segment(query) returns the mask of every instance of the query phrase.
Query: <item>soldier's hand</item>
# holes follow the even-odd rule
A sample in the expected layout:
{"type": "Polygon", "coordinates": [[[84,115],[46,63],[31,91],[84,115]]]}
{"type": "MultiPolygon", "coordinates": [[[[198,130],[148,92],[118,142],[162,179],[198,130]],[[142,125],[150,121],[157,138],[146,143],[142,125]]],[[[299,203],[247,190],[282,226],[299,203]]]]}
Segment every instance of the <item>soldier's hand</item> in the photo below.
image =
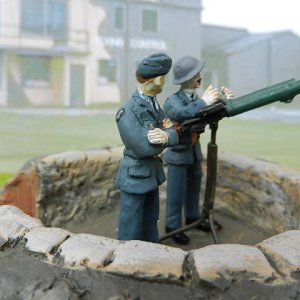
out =
{"type": "Polygon", "coordinates": [[[168,128],[172,127],[173,125],[173,124],[169,118],[164,118],[162,122],[163,127],[167,129],[168,128]]]}
{"type": "Polygon", "coordinates": [[[226,98],[227,99],[234,99],[234,97],[235,97],[233,93],[229,88],[225,87],[222,86],[221,88],[221,92],[226,98]]]}
{"type": "Polygon", "coordinates": [[[147,134],[148,139],[151,144],[166,144],[168,141],[168,134],[164,131],[159,128],[155,128],[153,129],[148,131],[148,136],[147,134]]]}
{"type": "Polygon", "coordinates": [[[212,104],[218,100],[222,98],[222,95],[220,91],[218,91],[218,89],[213,87],[212,84],[203,92],[202,98],[205,102],[208,105],[212,104]]]}

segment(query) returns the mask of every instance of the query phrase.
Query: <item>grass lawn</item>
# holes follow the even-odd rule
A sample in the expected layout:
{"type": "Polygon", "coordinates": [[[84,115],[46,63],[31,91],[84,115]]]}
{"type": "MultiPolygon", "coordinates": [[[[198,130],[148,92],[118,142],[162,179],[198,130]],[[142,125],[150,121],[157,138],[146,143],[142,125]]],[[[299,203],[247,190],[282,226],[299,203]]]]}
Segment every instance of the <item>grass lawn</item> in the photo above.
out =
{"type": "Polygon", "coordinates": [[[0,173],[15,172],[21,168],[26,161],[35,157],[62,151],[73,150],[93,149],[108,146],[122,145],[119,137],[115,123],[114,116],[110,115],[92,116],[37,116],[21,115],[5,113],[0,113],[0,173]]]}
{"type": "Polygon", "coordinates": [[[5,185],[6,182],[16,174],[12,173],[0,173],[0,187],[5,185]]]}
{"type": "MultiPolygon", "coordinates": [[[[256,121],[233,118],[220,121],[217,137],[217,142],[220,153],[231,154],[238,154],[248,156],[265,160],[285,165],[297,170],[300,170],[300,123],[286,123],[273,121],[271,122],[256,121]]],[[[209,136],[209,131],[208,129],[203,140],[203,145],[208,142],[209,136]]]]}
{"type": "MultiPolygon", "coordinates": [[[[0,185],[21,168],[27,160],[40,156],[57,152],[71,150],[80,150],[101,148],[107,146],[115,146],[123,144],[118,134],[113,115],[71,116],[32,116],[0,112],[0,175],[0,185]]],[[[217,139],[220,153],[240,154],[283,164],[300,171],[300,123],[264,122],[232,118],[220,121],[217,139]]],[[[202,146],[204,151],[209,140],[209,129],[201,137],[202,146]]]]}

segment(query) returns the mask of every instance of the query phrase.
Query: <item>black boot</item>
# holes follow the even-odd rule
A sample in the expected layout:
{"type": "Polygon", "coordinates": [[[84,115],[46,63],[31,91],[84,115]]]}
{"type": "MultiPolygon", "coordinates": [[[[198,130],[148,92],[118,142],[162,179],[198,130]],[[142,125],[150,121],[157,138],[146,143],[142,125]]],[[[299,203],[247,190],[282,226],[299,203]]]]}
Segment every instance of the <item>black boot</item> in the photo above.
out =
{"type": "MultiPolygon", "coordinates": [[[[172,235],[172,239],[176,242],[175,243],[182,245],[186,245],[188,244],[190,239],[189,238],[184,232],[180,232],[182,233],[178,233],[173,236],[172,235]]],[[[165,228],[167,234],[168,233],[173,231],[177,229],[172,229],[168,227],[165,228]]]]}
{"type": "MultiPolygon", "coordinates": [[[[211,230],[210,225],[208,220],[207,219],[205,220],[195,227],[197,229],[206,232],[210,232],[211,230]]],[[[186,218],[186,225],[192,224],[193,223],[197,221],[197,219],[194,219],[186,218]]],[[[219,230],[220,229],[222,229],[222,227],[218,222],[214,221],[215,225],[215,228],[219,230]]]]}

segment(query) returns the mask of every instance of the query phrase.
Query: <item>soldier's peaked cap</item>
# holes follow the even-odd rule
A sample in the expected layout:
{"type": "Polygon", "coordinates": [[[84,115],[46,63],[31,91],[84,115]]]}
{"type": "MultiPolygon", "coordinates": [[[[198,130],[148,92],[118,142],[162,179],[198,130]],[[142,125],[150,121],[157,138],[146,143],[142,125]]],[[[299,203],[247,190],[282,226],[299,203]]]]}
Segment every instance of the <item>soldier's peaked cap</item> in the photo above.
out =
{"type": "Polygon", "coordinates": [[[150,78],[154,78],[162,75],[166,75],[169,71],[171,68],[172,64],[172,60],[169,56],[164,53],[156,53],[146,57],[141,61],[137,67],[136,74],[141,77],[146,79],[150,78]]]}

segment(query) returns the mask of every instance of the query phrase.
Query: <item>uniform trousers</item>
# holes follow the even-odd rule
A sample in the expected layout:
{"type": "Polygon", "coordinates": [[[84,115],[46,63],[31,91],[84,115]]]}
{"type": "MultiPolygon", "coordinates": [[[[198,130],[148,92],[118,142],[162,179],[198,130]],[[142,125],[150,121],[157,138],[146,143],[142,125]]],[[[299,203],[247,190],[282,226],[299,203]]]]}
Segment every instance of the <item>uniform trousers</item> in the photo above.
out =
{"type": "Polygon", "coordinates": [[[121,191],[120,208],[118,228],[118,240],[140,240],[157,243],[158,241],[158,231],[157,224],[159,216],[159,199],[158,188],[154,190],[144,194],[131,194],[121,191]]]}
{"type": "Polygon", "coordinates": [[[166,227],[172,230],[182,227],[181,223],[182,214],[182,210],[184,207],[184,214],[186,219],[196,220],[200,217],[199,206],[199,200],[201,185],[202,171],[201,160],[191,165],[180,165],[168,164],[167,185],[167,195],[166,218],[166,227]]]}

